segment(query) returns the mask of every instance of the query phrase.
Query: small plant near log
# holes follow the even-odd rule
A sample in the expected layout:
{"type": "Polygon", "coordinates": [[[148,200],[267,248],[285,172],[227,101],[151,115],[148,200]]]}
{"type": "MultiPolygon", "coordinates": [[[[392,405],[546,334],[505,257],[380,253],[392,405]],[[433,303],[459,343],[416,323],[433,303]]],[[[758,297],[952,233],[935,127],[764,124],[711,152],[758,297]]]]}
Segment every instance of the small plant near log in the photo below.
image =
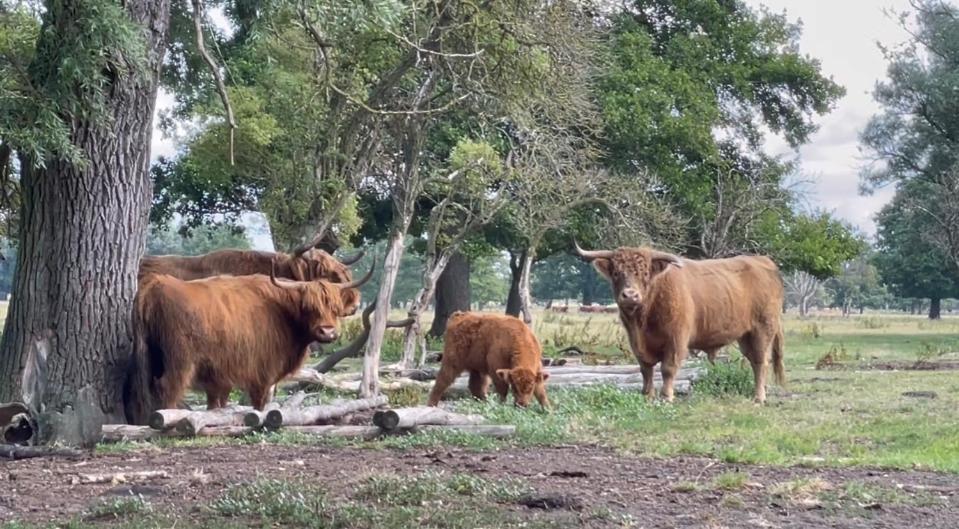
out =
{"type": "Polygon", "coordinates": [[[735,491],[742,490],[746,485],[749,479],[749,475],[742,472],[736,472],[730,471],[718,475],[714,480],[713,484],[716,489],[726,491],[735,491]]]}
{"type": "Polygon", "coordinates": [[[419,406],[421,402],[424,402],[424,391],[417,387],[413,386],[405,386],[398,389],[384,392],[388,397],[390,407],[397,408],[412,407],[419,406]]]}
{"type": "Polygon", "coordinates": [[[132,496],[118,498],[96,505],[84,518],[87,520],[103,520],[112,519],[116,520],[133,515],[147,513],[152,511],[152,505],[139,495],[130,495],[132,496]]]}
{"type": "Polygon", "coordinates": [[[729,362],[719,362],[707,365],[705,374],[693,383],[694,393],[716,397],[733,395],[751,397],[754,391],[754,380],[751,368],[743,362],[730,360],[729,362]]]}
{"type": "Polygon", "coordinates": [[[217,515],[233,517],[253,517],[274,523],[278,522],[294,524],[305,527],[323,527],[322,522],[329,506],[326,500],[325,491],[312,484],[268,479],[263,479],[250,483],[237,485],[229,488],[223,496],[213,502],[210,507],[217,515]]]}
{"type": "Polygon", "coordinates": [[[828,351],[818,359],[815,365],[815,369],[820,370],[843,364],[849,360],[850,356],[843,343],[831,346],[828,351]]]}

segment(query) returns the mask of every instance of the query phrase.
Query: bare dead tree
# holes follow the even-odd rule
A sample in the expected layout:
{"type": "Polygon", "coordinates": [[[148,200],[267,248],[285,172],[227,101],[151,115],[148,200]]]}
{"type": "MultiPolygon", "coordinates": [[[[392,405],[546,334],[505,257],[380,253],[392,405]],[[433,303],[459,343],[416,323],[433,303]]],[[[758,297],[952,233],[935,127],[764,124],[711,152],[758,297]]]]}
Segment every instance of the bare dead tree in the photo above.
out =
{"type": "Polygon", "coordinates": [[[800,315],[804,317],[808,314],[809,303],[818,292],[822,284],[820,280],[808,273],[803,271],[798,271],[788,275],[784,279],[785,285],[788,293],[795,297],[799,306],[800,315]]]}

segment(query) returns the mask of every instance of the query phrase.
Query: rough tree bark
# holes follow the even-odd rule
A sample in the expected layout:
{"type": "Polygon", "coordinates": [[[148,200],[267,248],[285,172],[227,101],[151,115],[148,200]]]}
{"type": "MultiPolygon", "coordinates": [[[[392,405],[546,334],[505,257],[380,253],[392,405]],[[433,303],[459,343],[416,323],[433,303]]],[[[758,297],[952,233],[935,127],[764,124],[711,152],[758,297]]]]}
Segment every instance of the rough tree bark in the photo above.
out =
{"type": "Polygon", "coordinates": [[[928,314],[928,318],[931,320],[937,320],[941,319],[941,298],[931,298],[930,302],[930,306],[928,314]]]}
{"type": "Polygon", "coordinates": [[[429,333],[433,337],[442,337],[445,333],[449,315],[456,311],[470,311],[470,275],[471,271],[469,258],[458,252],[451,257],[436,286],[434,317],[429,333]]]}
{"type": "Polygon", "coordinates": [[[379,380],[378,376],[380,355],[384,339],[391,304],[391,300],[404,248],[403,243],[410,221],[410,217],[400,221],[401,225],[395,226],[391,233],[384,262],[380,286],[377,296],[370,336],[364,357],[362,379],[359,390],[359,398],[369,398],[379,394],[379,380]]]}
{"type": "MultiPolygon", "coordinates": [[[[40,413],[40,441],[73,445],[90,443],[99,438],[102,423],[122,422],[121,384],[132,341],[130,316],[137,285],[138,263],[144,249],[151,195],[148,167],[153,114],[170,13],[170,0],[128,0],[124,6],[131,19],[142,27],[146,53],[146,70],[139,76],[104,72],[113,77],[105,88],[106,110],[112,121],[97,124],[75,116],[69,124],[73,142],[82,150],[88,162],[83,167],[47,159],[44,168],[31,169],[34,160],[23,159],[20,247],[13,296],[0,349],[0,401],[22,400],[40,413]]],[[[69,31],[74,2],[67,1],[58,12],[62,19],[46,20],[46,30],[62,40],[53,47],[71,46],[69,31]]]]}
{"type": "Polygon", "coordinates": [[[509,264],[510,270],[510,286],[507,300],[505,313],[519,318],[522,308],[522,303],[520,295],[520,284],[522,269],[522,264],[526,259],[526,251],[516,253],[510,250],[510,260],[509,264]]]}

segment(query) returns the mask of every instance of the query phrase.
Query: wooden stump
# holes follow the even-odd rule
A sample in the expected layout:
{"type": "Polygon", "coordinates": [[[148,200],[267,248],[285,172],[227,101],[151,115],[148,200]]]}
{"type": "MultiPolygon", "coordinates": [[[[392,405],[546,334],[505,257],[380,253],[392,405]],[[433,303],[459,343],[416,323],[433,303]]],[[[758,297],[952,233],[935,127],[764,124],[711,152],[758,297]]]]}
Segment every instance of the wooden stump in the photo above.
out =
{"type": "Polygon", "coordinates": [[[435,407],[414,407],[380,411],[374,414],[373,421],[375,425],[388,431],[411,428],[421,425],[475,425],[484,422],[483,417],[478,415],[464,415],[451,412],[435,407]]]}

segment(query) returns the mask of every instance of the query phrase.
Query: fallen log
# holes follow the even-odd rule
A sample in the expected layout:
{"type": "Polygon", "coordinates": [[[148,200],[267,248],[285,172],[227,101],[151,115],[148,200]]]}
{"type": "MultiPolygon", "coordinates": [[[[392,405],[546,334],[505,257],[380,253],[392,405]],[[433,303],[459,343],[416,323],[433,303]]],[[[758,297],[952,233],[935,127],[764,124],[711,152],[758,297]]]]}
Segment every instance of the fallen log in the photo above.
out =
{"type": "Polygon", "coordinates": [[[414,433],[421,432],[434,432],[438,431],[449,432],[457,432],[486,437],[501,438],[514,436],[516,431],[516,426],[512,425],[421,425],[414,428],[410,431],[414,433]]]}
{"type": "Polygon", "coordinates": [[[376,397],[346,401],[334,404],[308,407],[304,408],[283,409],[269,410],[262,426],[269,429],[276,429],[281,426],[312,425],[322,421],[328,421],[356,412],[375,408],[387,404],[389,399],[382,395],[376,397]]]}
{"type": "Polygon", "coordinates": [[[148,421],[148,425],[155,430],[166,430],[174,428],[178,422],[193,412],[189,409],[161,409],[152,413],[148,421]]]}
{"type": "Polygon", "coordinates": [[[484,422],[483,417],[478,415],[467,415],[450,412],[436,407],[413,407],[379,411],[375,413],[372,420],[373,424],[387,431],[411,428],[422,425],[475,425],[484,422]]]}
{"type": "MultiPolygon", "coordinates": [[[[146,426],[142,426],[122,424],[109,424],[101,426],[101,439],[105,442],[134,441],[142,441],[157,438],[175,438],[188,437],[186,434],[175,429],[159,430],[146,426]]],[[[195,435],[201,437],[240,437],[256,431],[253,428],[242,426],[206,426],[195,435]]]]}
{"type": "Polygon", "coordinates": [[[354,438],[373,439],[385,433],[378,427],[374,426],[351,426],[329,425],[304,425],[302,426],[290,426],[282,428],[284,432],[291,432],[306,435],[325,437],[333,437],[354,438]]]}
{"type": "Polygon", "coordinates": [[[84,456],[85,452],[69,449],[39,446],[24,446],[8,444],[0,444],[0,458],[15,460],[42,457],[56,457],[79,458],[84,456]]]}
{"type": "Polygon", "coordinates": [[[107,474],[80,474],[71,478],[71,484],[75,485],[80,484],[99,484],[108,483],[112,484],[125,483],[132,481],[159,478],[169,478],[169,474],[165,471],[136,471],[134,472],[123,472],[107,474]]]}
{"type": "Polygon", "coordinates": [[[243,424],[248,427],[257,428],[262,427],[269,411],[284,408],[295,408],[301,405],[303,401],[307,398],[308,394],[303,391],[299,391],[281,404],[274,401],[266,405],[263,410],[249,410],[244,417],[243,424]]]}
{"type": "Polygon", "coordinates": [[[245,406],[237,406],[211,410],[191,412],[177,423],[175,427],[177,431],[187,436],[195,436],[203,429],[207,427],[224,426],[245,426],[244,422],[247,412],[253,409],[245,406]]]}

